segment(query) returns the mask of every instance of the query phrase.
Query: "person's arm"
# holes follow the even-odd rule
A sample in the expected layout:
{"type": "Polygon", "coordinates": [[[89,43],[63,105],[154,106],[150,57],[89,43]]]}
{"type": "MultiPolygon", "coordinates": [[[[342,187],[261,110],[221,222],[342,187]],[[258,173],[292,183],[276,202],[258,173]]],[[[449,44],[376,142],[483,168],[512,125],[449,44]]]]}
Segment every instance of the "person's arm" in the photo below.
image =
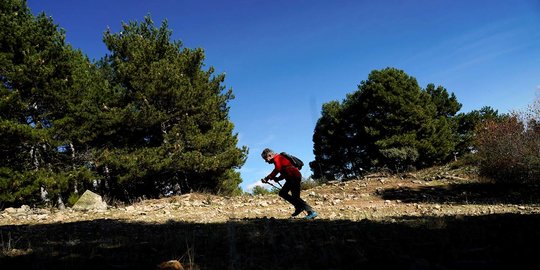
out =
{"type": "Polygon", "coordinates": [[[274,180],[276,179],[276,175],[279,173],[279,169],[278,171],[275,167],[274,169],[269,175],[264,178],[266,181],[270,180],[274,180]]]}

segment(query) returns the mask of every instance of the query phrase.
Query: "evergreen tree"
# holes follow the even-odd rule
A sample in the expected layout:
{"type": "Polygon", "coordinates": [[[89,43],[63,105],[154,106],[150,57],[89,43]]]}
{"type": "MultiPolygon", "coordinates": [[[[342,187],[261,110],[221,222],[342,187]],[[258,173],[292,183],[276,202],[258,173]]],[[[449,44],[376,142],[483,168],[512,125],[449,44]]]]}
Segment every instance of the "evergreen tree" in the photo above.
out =
{"type": "Polygon", "coordinates": [[[440,163],[448,161],[452,156],[458,142],[456,131],[457,127],[454,120],[453,120],[456,113],[460,110],[462,105],[458,101],[454,94],[449,95],[446,89],[441,86],[435,88],[434,84],[428,84],[426,89],[422,90],[429,95],[430,100],[435,106],[435,114],[431,116],[432,130],[424,133],[427,139],[422,142],[426,160],[431,161],[432,162],[424,162],[425,165],[428,165],[440,163]]]}
{"type": "Polygon", "coordinates": [[[202,70],[204,57],[203,50],[181,48],[180,42],[170,41],[170,31],[165,23],[157,30],[148,17],[144,22],[125,24],[122,32],[115,34],[107,32],[104,39],[111,53],[95,64],[80,52],[65,44],[65,33],[44,14],[33,16],[24,1],[7,0],[0,3],[0,207],[41,203],[45,200],[60,203],[86,189],[97,189],[100,193],[121,199],[127,199],[140,196],[160,196],[176,191],[207,190],[230,194],[239,193],[240,175],[236,170],[245,162],[247,147],[237,148],[237,136],[233,134],[233,126],[228,117],[228,101],[233,98],[232,90],[225,91],[223,74],[213,75],[214,69],[202,70]]]}
{"type": "Polygon", "coordinates": [[[450,96],[447,91],[444,87],[440,86],[439,85],[436,89],[434,84],[428,84],[425,90],[431,98],[431,101],[435,104],[436,108],[436,117],[441,117],[441,116],[449,118],[455,116],[457,112],[461,109],[462,105],[458,102],[456,97],[453,92],[450,96]]]}
{"type": "Polygon", "coordinates": [[[461,113],[455,116],[454,120],[457,126],[457,130],[458,142],[456,147],[456,151],[460,157],[461,156],[475,151],[474,141],[476,136],[476,130],[479,125],[487,121],[500,121],[507,118],[509,115],[500,115],[498,111],[488,106],[485,106],[480,109],[471,111],[467,113],[461,113]]]}
{"type": "Polygon", "coordinates": [[[313,177],[319,179],[327,179],[342,178],[351,175],[346,169],[347,158],[344,154],[345,146],[344,141],[348,140],[345,136],[341,104],[337,101],[332,101],[327,103],[323,104],[322,111],[322,115],[317,122],[313,136],[315,160],[309,164],[312,171],[314,172],[313,177]]]}
{"type": "Polygon", "coordinates": [[[132,22],[123,25],[121,33],[105,32],[104,41],[111,53],[101,61],[102,70],[110,80],[115,94],[105,114],[110,123],[105,132],[90,142],[96,146],[96,166],[103,174],[108,186],[116,197],[157,196],[171,192],[179,188],[179,192],[189,192],[193,190],[205,190],[229,193],[239,193],[240,176],[235,170],[244,163],[247,152],[247,147],[237,148],[237,135],[233,135],[233,125],[229,120],[227,102],[233,98],[232,90],[223,91],[224,74],[213,75],[214,69],[203,70],[204,52],[200,49],[182,48],[180,41],[170,41],[171,32],[164,21],[160,28],[156,28],[148,16],[142,23],[132,22]]]}
{"type": "Polygon", "coordinates": [[[366,81],[362,81],[357,90],[346,97],[342,104],[331,102],[323,105],[323,113],[316,126],[314,138],[314,147],[315,161],[310,164],[316,178],[320,176],[338,178],[348,178],[360,175],[368,171],[386,168],[395,171],[400,171],[410,168],[427,166],[447,161],[456,145],[456,138],[451,118],[461,107],[454,95],[448,95],[447,90],[440,86],[436,88],[431,84],[424,90],[419,87],[416,79],[399,70],[392,68],[387,68],[379,71],[375,70],[370,73],[366,81]]]}
{"type": "Polygon", "coordinates": [[[391,169],[401,169],[405,166],[415,164],[420,156],[420,130],[430,129],[427,124],[434,109],[433,105],[429,103],[427,97],[420,89],[415,79],[409,76],[400,70],[389,68],[379,71],[371,71],[367,81],[363,81],[359,86],[358,91],[349,96],[345,103],[350,119],[351,134],[357,134],[352,138],[356,145],[363,145],[370,159],[369,163],[362,165],[370,169],[387,167],[391,169]]]}
{"type": "Polygon", "coordinates": [[[73,106],[72,98],[78,94],[74,86],[78,76],[73,71],[83,63],[89,64],[80,52],[74,50],[64,42],[65,34],[44,14],[34,17],[28,8],[25,1],[7,0],[0,3],[0,149],[1,156],[0,173],[0,200],[6,204],[39,203],[41,191],[47,191],[49,199],[56,201],[69,193],[69,187],[78,181],[88,179],[90,175],[89,171],[85,168],[73,163],[71,156],[64,152],[65,142],[60,134],[56,124],[64,119],[68,112],[68,108],[73,106]]]}

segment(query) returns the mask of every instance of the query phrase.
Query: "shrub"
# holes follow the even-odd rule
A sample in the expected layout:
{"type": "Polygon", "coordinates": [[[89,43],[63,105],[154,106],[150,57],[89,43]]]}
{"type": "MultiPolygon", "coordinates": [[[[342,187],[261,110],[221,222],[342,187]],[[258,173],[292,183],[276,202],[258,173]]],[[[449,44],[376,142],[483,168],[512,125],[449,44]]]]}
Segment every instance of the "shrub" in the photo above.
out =
{"type": "Polygon", "coordinates": [[[301,190],[307,190],[315,187],[321,185],[321,181],[316,180],[310,177],[311,178],[303,179],[303,181],[301,183],[301,190]]]}
{"type": "Polygon", "coordinates": [[[272,192],[264,187],[260,186],[255,186],[254,188],[253,186],[252,193],[254,195],[265,195],[272,194],[272,192]]]}
{"type": "Polygon", "coordinates": [[[454,161],[449,163],[450,168],[453,169],[457,169],[468,166],[478,166],[479,164],[479,158],[477,154],[475,153],[466,153],[458,158],[454,161]]]}
{"type": "Polygon", "coordinates": [[[393,171],[400,172],[405,170],[407,164],[412,164],[419,158],[419,154],[417,149],[410,147],[401,147],[397,148],[393,148],[385,149],[380,150],[381,155],[387,160],[389,165],[393,171]]]}
{"type": "Polygon", "coordinates": [[[476,141],[480,163],[479,169],[481,175],[485,176],[499,183],[516,184],[536,182],[540,182],[540,101],[537,101],[534,105],[530,107],[528,113],[515,113],[511,116],[505,119],[498,121],[488,121],[479,127],[477,135],[476,141]]]}
{"type": "Polygon", "coordinates": [[[68,198],[67,202],[69,207],[73,206],[79,199],[80,197],[81,196],[75,193],[71,193],[68,198]]]}

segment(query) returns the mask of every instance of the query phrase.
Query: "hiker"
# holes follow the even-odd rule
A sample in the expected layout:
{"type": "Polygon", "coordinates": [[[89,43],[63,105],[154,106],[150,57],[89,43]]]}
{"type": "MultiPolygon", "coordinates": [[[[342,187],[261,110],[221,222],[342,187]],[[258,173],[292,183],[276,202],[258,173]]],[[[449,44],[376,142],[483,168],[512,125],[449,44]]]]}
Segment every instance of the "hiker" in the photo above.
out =
{"type": "Polygon", "coordinates": [[[275,153],[271,149],[267,148],[262,151],[261,157],[268,163],[271,164],[273,163],[275,167],[270,174],[261,180],[264,183],[268,183],[268,181],[273,180],[277,182],[284,179],[286,180],[278,195],[294,206],[295,210],[291,216],[294,217],[305,211],[307,212],[306,219],[314,219],[318,214],[303,200],[300,197],[301,186],[300,185],[302,176],[298,168],[295,167],[284,155],[275,153]],[[279,173],[279,177],[275,176],[279,173]]]}

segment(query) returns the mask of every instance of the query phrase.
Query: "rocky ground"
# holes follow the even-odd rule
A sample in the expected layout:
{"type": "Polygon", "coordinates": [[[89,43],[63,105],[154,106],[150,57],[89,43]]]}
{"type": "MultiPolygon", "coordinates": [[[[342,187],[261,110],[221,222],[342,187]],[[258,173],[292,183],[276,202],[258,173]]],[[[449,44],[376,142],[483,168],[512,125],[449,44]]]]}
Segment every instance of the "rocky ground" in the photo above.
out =
{"type": "MultiPolygon", "coordinates": [[[[502,213],[519,213],[523,214],[540,213],[540,207],[537,196],[530,190],[525,194],[519,190],[513,190],[506,187],[498,187],[478,181],[474,172],[452,171],[442,167],[420,172],[397,175],[373,174],[360,179],[343,182],[331,182],[302,191],[301,195],[319,214],[319,219],[338,220],[374,220],[389,219],[400,216],[437,216],[458,215],[469,216],[502,213]]],[[[84,221],[99,219],[120,220],[126,222],[137,222],[160,223],[176,221],[203,223],[216,223],[239,219],[272,217],[278,219],[287,219],[294,209],[276,194],[251,196],[222,197],[209,194],[194,193],[153,200],[145,200],[131,205],[117,206],[110,206],[105,210],[96,210],[82,211],[69,208],[64,209],[48,208],[32,209],[26,205],[19,208],[8,208],[0,213],[0,225],[42,224],[84,221]]]]}
{"type": "Polygon", "coordinates": [[[199,193],[142,201],[133,204],[103,207],[99,210],[86,210],[20,207],[0,210],[0,269],[154,269],[159,263],[173,259],[179,261],[190,269],[341,269],[520,269],[537,262],[540,216],[540,189],[538,185],[516,186],[503,186],[480,181],[473,168],[452,169],[446,166],[401,175],[373,174],[359,179],[342,182],[331,182],[303,190],[301,196],[315,208],[320,217],[310,221],[299,218],[289,219],[292,207],[274,194],[269,195],[225,197],[199,193]]]}

